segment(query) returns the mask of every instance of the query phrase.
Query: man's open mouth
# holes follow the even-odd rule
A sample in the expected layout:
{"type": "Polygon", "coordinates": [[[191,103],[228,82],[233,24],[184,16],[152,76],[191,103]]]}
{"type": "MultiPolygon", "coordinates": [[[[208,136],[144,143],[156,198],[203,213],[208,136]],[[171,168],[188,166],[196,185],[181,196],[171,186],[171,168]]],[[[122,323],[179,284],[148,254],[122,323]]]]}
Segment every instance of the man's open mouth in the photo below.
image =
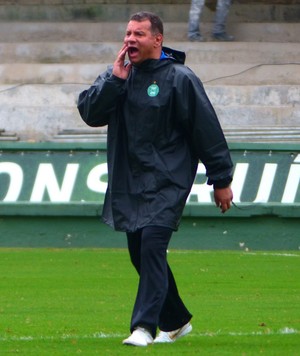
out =
{"type": "Polygon", "coordinates": [[[128,49],[128,53],[130,56],[136,54],[138,52],[138,48],[134,47],[129,47],[128,49]]]}

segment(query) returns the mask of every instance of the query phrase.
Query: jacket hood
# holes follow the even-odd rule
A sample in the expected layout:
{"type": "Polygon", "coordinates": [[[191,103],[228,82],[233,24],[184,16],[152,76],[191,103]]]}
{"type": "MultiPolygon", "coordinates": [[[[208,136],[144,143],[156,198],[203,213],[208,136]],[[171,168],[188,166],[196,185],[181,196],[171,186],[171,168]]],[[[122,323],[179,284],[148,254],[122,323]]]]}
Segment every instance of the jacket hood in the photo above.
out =
{"type": "Polygon", "coordinates": [[[163,51],[165,56],[164,59],[148,59],[137,65],[133,65],[134,68],[140,69],[145,71],[149,71],[155,69],[163,67],[167,64],[168,60],[171,60],[176,63],[183,64],[185,63],[185,59],[186,57],[185,53],[180,51],[165,47],[163,45],[162,50],[163,51]]]}
{"type": "Polygon", "coordinates": [[[181,64],[183,64],[185,63],[186,55],[184,52],[176,50],[166,47],[162,46],[164,47],[162,49],[166,56],[181,64]]]}

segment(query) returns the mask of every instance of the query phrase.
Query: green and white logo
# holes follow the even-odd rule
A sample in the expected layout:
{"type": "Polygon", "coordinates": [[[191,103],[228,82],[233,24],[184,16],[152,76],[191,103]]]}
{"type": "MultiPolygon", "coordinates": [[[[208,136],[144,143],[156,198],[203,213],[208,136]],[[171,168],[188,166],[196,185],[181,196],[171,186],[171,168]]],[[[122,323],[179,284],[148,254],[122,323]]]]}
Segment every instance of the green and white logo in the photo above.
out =
{"type": "Polygon", "coordinates": [[[157,96],[159,92],[159,88],[157,84],[155,83],[153,83],[153,84],[149,86],[147,90],[148,96],[153,97],[157,96]]]}

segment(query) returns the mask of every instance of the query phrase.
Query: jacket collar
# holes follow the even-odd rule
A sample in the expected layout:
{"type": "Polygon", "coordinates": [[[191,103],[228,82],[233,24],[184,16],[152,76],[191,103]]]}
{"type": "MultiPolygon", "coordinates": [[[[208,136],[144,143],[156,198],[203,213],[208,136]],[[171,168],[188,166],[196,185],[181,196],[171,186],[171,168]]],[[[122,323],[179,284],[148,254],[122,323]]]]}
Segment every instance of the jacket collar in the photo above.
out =
{"type": "Polygon", "coordinates": [[[164,52],[165,56],[164,60],[158,59],[150,59],[146,60],[140,64],[138,65],[134,65],[137,69],[148,70],[152,70],[160,67],[165,65],[167,61],[167,60],[171,60],[180,64],[184,64],[186,56],[184,52],[176,50],[166,47],[162,47],[162,51],[164,52]]]}
{"type": "Polygon", "coordinates": [[[183,64],[185,63],[186,55],[184,52],[172,49],[167,47],[163,47],[162,49],[166,56],[181,64],[183,64]]]}

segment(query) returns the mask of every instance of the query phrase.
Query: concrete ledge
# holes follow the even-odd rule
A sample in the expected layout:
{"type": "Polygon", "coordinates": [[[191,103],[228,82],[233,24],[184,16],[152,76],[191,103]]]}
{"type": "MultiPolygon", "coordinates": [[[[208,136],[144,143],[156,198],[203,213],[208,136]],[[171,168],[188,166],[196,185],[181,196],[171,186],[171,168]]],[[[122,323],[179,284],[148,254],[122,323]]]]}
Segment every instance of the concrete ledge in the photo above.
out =
{"type": "MultiPolygon", "coordinates": [[[[263,43],[258,41],[252,42],[219,42],[215,41],[199,43],[186,41],[172,41],[166,36],[165,46],[185,52],[189,63],[198,64],[218,64],[265,63],[273,64],[280,63],[299,63],[299,52],[297,46],[293,43],[284,40],[280,43],[271,41],[263,43]]],[[[88,42],[81,41],[67,42],[45,42],[41,38],[40,42],[16,42],[6,43],[0,42],[1,63],[28,64],[32,63],[47,64],[89,64],[94,63],[98,64],[113,63],[121,45],[121,41],[115,42],[106,42],[102,41],[88,42]]],[[[295,42],[299,43],[300,31],[299,24],[297,30],[295,28],[295,42]]]]}
{"type": "MultiPolygon", "coordinates": [[[[0,64],[0,72],[2,79],[1,87],[6,87],[1,91],[7,94],[21,86],[44,85],[44,91],[50,88],[45,89],[47,85],[52,87],[57,86],[76,86],[73,95],[91,85],[99,74],[104,72],[110,63],[57,64],[39,64],[35,63],[11,64],[0,64]]],[[[270,63],[266,62],[254,63],[224,63],[218,64],[193,62],[192,58],[188,58],[186,63],[205,84],[216,85],[239,85],[243,86],[256,85],[298,85],[300,76],[299,63],[291,63],[286,60],[270,63]]],[[[225,52],[228,49],[224,48],[225,52]]]]}
{"type": "MultiPolygon", "coordinates": [[[[58,43],[67,42],[93,42],[97,43],[102,42],[122,42],[127,24],[126,22],[117,22],[115,20],[112,22],[13,22],[0,22],[1,43],[35,43],[42,42],[48,46],[52,42],[58,43]]],[[[295,21],[294,23],[278,22],[229,22],[227,26],[228,31],[235,36],[236,41],[257,42],[299,42],[299,24],[295,21]]],[[[165,34],[165,40],[172,41],[187,41],[187,22],[182,19],[177,22],[165,22],[164,26],[165,34]]],[[[205,18],[205,22],[201,23],[201,32],[207,41],[211,40],[212,23],[205,18]]],[[[205,43],[196,43],[195,46],[202,47],[205,43]]]]}
{"type": "MultiPolygon", "coordinates": [[[[225,219],[204,217],[200,218],[183,218],[178,231],[174,233],[168,249],[216,250],[237,250],[247,252],[253,252],[258,250],[271,251],[299,251],[300,247],[299,239],[300,219],[289,219],[266,216],[248,218],[239,218],[225,219]]],[[[0,218],[0,247],[7,247],[30,248],[36,247],[51,248],[127,248],[125,234],[114,231],[94,217],[60,217],[8,216],[0,218]]]]}
{"type": "MultiPolygon", "coordinates": [[[[239,203],[235,205],[223,216],[214,204],[201,204],[189,203],[184,210],[183,217],[202,217],[227,218],[262,216],[269,216],[289,218],[300,218],[300,204],[277,204],[273,203],[263,204],[251,204],[239,203]]],[[[93,202],[63,203],[37,203],[19,202],[17,203],[0,203],[0,216],[32,216],[36,217],[41,216],[64,217],[70,216],[79,217],[90,217],[101,216],[103,204],[93,202]]]]}
{"type": "MultiPolygon", "coordinates": [[[[240,69],[234,65],[222,66],[223,72],[213,64],[198,67],[206,77],[202,78],[207,94],[215,108],[222,126],[230,141],[244,141],[257,142],[270,141],[299,142],[300,91],[299,87],[300,77],[299,65],[283,65],[258,67],[234,73],[240,69]],[[261,81],[277,80],[278,83],[264,85],[246,85],[248,81],[257,79],[261,81]],[[286,80],[294,80],[294,84],[284,85],[278,82],[286,80]],[[227,82],[235,83],[231,85],[224,84],[227,82]],[[220,77],[216,77],[219,73],[220,77]]],[[[81,84],[61,84],[0,85],[0,113],[0,129],[5,130],[10,136],[0,134],[1,141],[6,139],[28,141],[80,140],[90,141],[102,141],[105,128],[101,130],[90,127],[89,134],[79,137],[79,132],[87,133],[87,126],[81,118],[76,106],[78,94],[89,85],[81,84]],[[74,135],[68,135],[72,129],[74,135]]],[[[36,70],[33,74],[38,74],[38,68],[31,67],[32,71],[36,70]]],[[[20,80],[18,73],[15,69],[13,75],[20,80]]],[[[63,75],[57,67],[57,75],[63,75]]],[[[91,75],[95,78],[96,68],[91,75]]]]}
{"type": "MultiPolygon", "coordinates": [[[[76,4],[72,3],[66,4],[32,4],[28,5],[20,4],[15,4],[0,5],[0,20],[11,21],[74,21],[127,21],[130,15],[138,11],[145,10],[155,12],[161,16],[166,21],[182,21],[183,17],[187,22],[190,3],[188,2],[176,4],[156,2],[151,1],[142,4],[137,2],[129,4],[123,1],[120,3],[112,3],[106,4],[100,3],[76,4]]],[[[244,22],[256,20],[256,22],[267,21],[281,21],[285,22],[292,21],[296,22],[299,18],[299,7],[297,3],[269,4],[258,2],[245,3],[243,4],[234,2],[229,14],[229,22],[234,22],[239,21],[244,22]]],[[[214,6],[204,6],[203,17],[212,21],[214,16],[214,6]]]]}
{"type": "MultiPolygon", "coordinates": [[[[106,142],[32,142],[20,141],[18,142],[1,142],[0,150],[1,154],[4,151],[48,151],[76,151],[74,150],[83,151],[106,151],[106,142]]],[[[291,152],[300,150],[300,143],[274,143],[270,142],[266,143],[237,142],[233,142],[228,144],[230,150],[235,150],[237,151],[241,150],[262,151],[276,151],[291,152]]]]}

